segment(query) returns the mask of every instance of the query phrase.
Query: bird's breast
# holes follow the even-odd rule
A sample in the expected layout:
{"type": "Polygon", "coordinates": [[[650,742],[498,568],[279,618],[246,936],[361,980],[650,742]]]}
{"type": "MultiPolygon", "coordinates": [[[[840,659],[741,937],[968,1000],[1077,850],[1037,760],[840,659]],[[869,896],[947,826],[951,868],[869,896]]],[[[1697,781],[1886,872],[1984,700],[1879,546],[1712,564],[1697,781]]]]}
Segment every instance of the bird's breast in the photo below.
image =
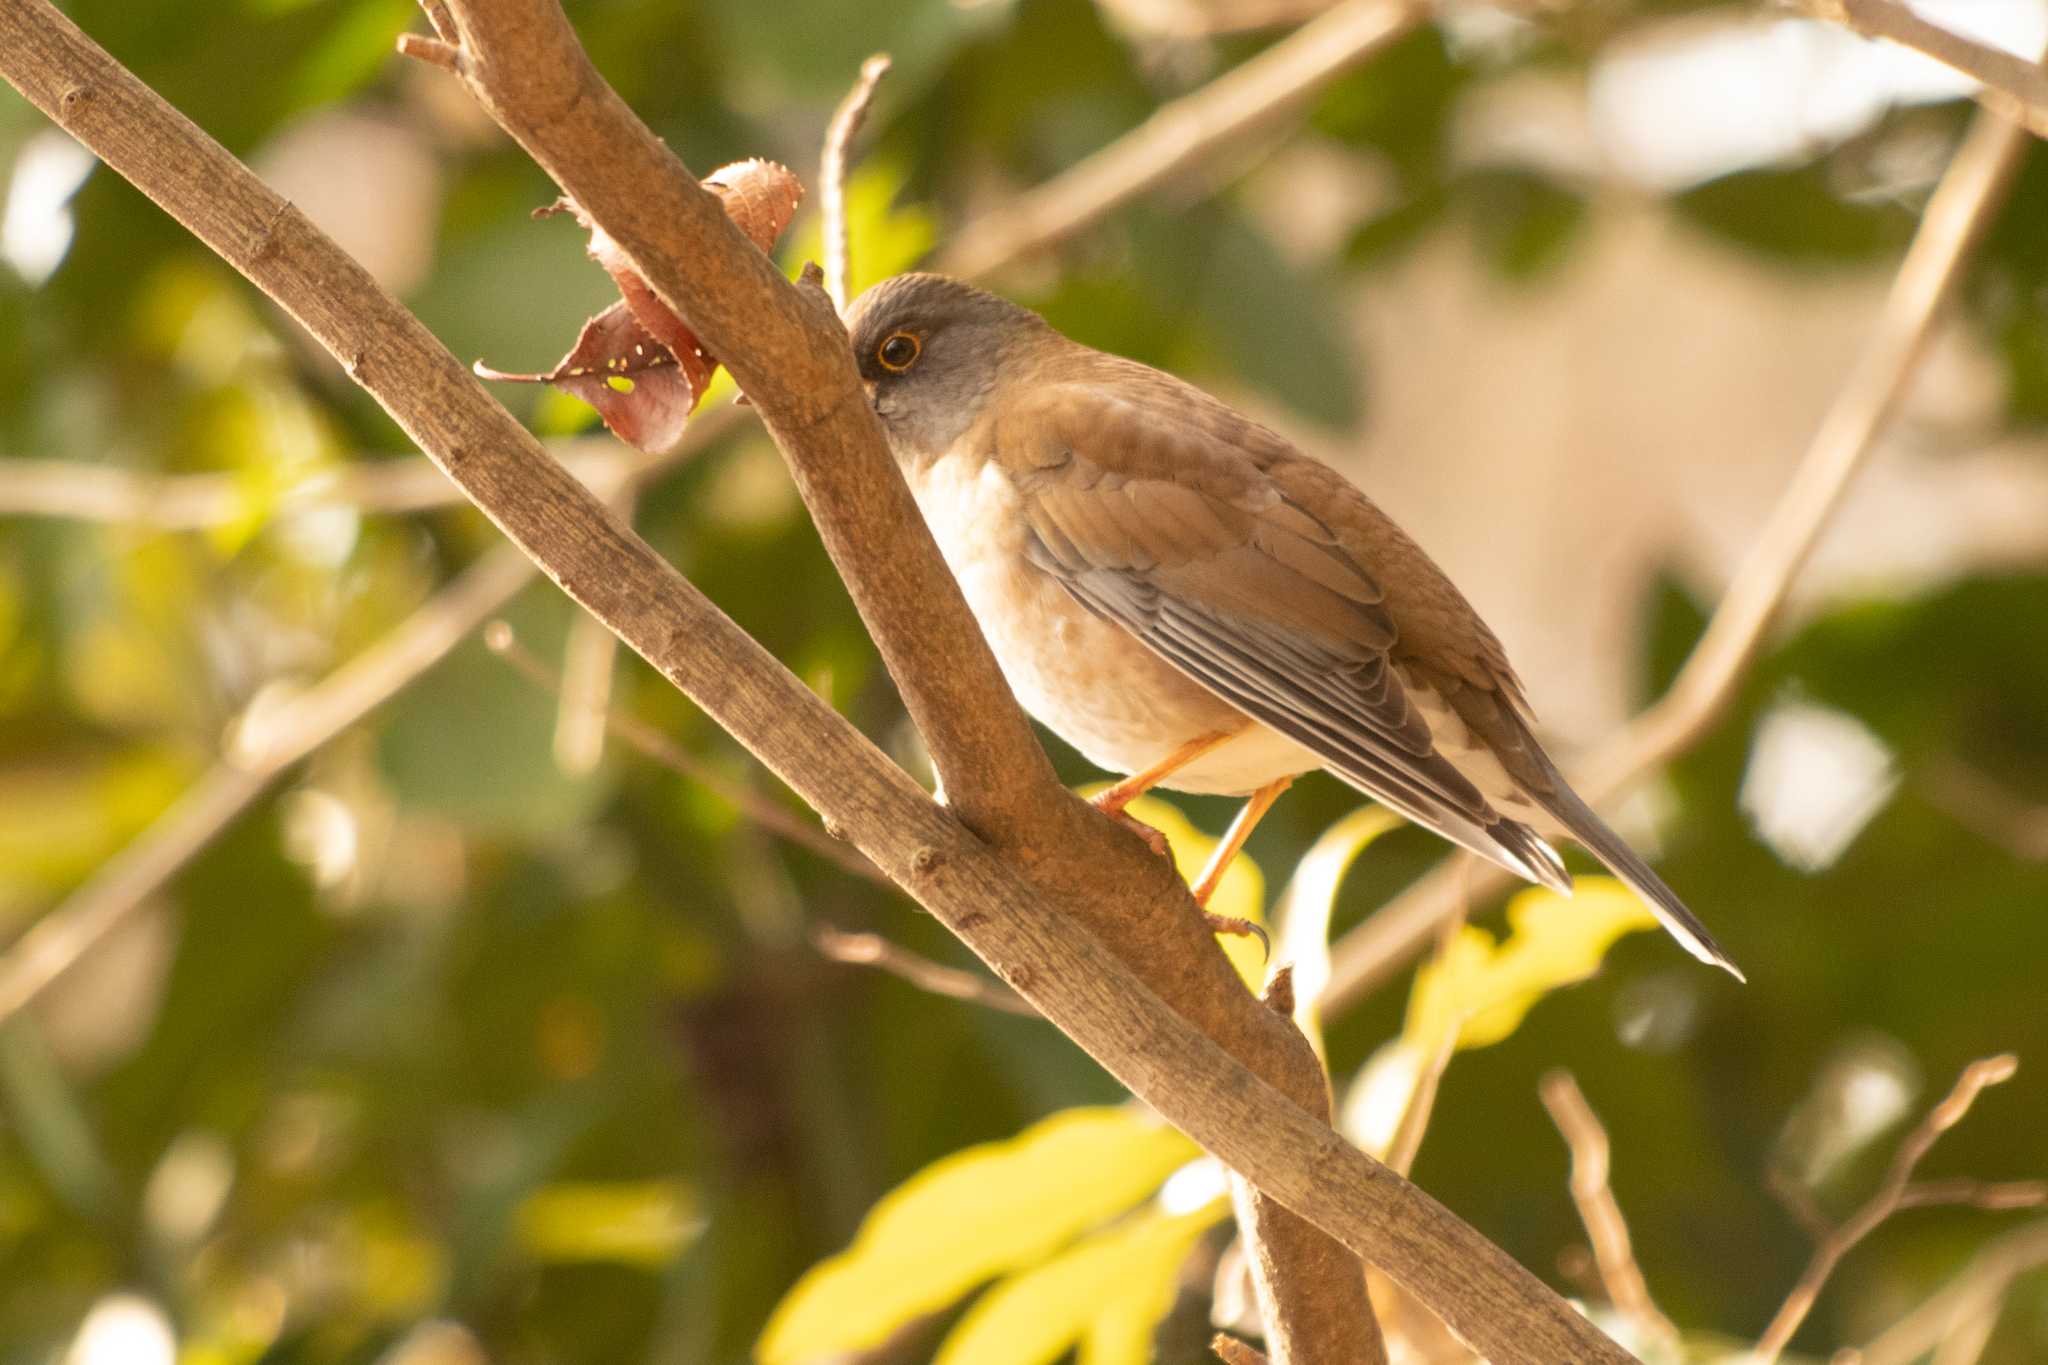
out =
{"type": "MultiPolygon", "coordinates": [[[[1246,726],[1243,715],[1159,658],[1124,629],[1084,609],[1055,579],[1030,563],[1026,553],[1030,531],[1022,497],[1006,471],[995,462],[951,453],[908,475],[914,496],[1021,706],[1097,765],[1117,773],[1142,771],[1194,737],[1246,726]]],[[[1256,725],[1241,738],[1212,752],[1164,785],[1196,792],[1243,793],[1319,764],[1313,755],[1256,725]]]]}

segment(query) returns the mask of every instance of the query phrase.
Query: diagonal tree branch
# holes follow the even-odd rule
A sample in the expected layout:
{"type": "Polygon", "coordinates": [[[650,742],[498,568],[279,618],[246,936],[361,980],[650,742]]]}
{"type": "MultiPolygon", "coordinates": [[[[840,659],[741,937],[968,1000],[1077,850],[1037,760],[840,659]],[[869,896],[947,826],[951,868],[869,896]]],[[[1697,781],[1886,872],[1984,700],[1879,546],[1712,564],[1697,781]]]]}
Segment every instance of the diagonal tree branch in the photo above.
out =
{"type": "Polygon", "coordinates": [[[2048,74],[2039,65],[1927,20],[1899,0],[1802,0],[1802,7],[1817,18],[1844,26],[1867,38],[1887,40],[1913,50],[1978,81],[1982,87],[1978,97],[1987,108],[2040,136],[2048,136],[2048,74]]]}
{"type": "Polygon", "coordinates": [[[1406,1285],[1497,1362],[1620,1361],[1629,1357],[1483,1237],[1336,1136],[1306,1097],[1274,1089],[1231,1056],[1236,1049],[1263,1057],[1288,1084],[1322,1072],[1294,1034],[1309,1071],[1288,1071],[1273,1028],[1253,1030],[1207,982],[1233,980],[1177,880],[1140,843],[1057,787],[891,468],[823,292],[793,290],[590,69],[557,7],[528,0],[449,5],[460,70],[730,367],[779,439],[929,743],[963,819],[938,806],[567,475],[416,321],[302,217],[40,0],[0,0],[0,72],[285,306],[548,574],[683,689],[1130,1088],[1258,1186],[1406,1285]],[[1107,952],[1090,930],[1123,920],[1134,938],[1107,952]],[[1141,944],[1161,950],[1141,981],[1120,951],[1141,944]],[[1154,989],[1170,991],[1191,1017],[1168,1006],[1154,989]]]}
{"type": "MultiPolygon", "coordinates": [[[[1574,785],[1596,806],[1610,803],[1641,776],[1689,748],[1726,712],[1781,613],[1791,587],[1898,405],[1962,269],[1996,214],[2030,137],[2006,118],[1988,111],[1978,114],[1926,208],[1866,346],[1670,689],[1573,770],[1574,785]]],[[[1378,910],[1336,944],[1327,1008],[1334,1011],[1356,1002],[1389,978],[1427,945],[1441,923],[1460,912],[1467,897],[1492,896],[1512,880],[1488,865],[1465,875],[1454,857],[1378,910]]]]}

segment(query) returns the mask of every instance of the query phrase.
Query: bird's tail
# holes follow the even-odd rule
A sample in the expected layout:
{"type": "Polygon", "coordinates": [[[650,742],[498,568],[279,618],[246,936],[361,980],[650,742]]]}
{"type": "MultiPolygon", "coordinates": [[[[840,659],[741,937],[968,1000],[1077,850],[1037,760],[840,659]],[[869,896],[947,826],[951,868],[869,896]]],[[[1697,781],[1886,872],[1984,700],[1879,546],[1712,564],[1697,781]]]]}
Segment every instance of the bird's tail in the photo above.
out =
{"type": "Polygon", "coordinates": [[[1630,887],[1645,903],[1674,939],[1697,959],[1725,969],[1739,981],[1747,981],[1743,973],[1675,893],[1553,770],[1553,790],[1541,798],[1547,811],[1562,824],[1571,837],[1596,856],[1612,874],[1630,887]]]}

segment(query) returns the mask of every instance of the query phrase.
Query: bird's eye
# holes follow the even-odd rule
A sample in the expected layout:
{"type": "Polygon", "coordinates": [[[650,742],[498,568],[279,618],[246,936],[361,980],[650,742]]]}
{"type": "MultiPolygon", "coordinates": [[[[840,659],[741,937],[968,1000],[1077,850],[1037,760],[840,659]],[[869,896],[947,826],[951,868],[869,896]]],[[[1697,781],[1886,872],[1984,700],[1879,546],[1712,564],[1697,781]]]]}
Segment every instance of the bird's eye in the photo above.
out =
{"type": "Polygon", "coordinates": [[[878,363],[885,369],[894,373],[906,372],[915,362],[921,353],[921,343],[914,334],[899,331],[888,336],[877,349],[876,356],[878,363]]]}

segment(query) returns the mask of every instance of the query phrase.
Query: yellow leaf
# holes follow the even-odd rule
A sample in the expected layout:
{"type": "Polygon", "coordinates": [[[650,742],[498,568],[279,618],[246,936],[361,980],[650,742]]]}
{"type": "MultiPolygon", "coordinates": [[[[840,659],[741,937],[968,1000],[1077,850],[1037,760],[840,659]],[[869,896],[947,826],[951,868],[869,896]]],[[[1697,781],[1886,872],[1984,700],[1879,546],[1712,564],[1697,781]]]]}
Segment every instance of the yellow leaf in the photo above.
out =
{"type": "Polygon", "coordinates": [[[190,778],[190,764],[164,751],[141,749],[104,758],[75,759],[63,764],[0,769],[0,809],[8,813],[0,823],[0,884],[17,883],[43,891],[65,888],[110,856],[173,802],[190,778]]]}
{"type": "Polygon", "coordinates": [[[1011,1139],[965,1149],[928,1166],[875,1204],[848,1249],[808,1270],[773,1312],[755,1351],[763,1365],[792,1365],[876,1346],[906,1323],[950,1304],[978,1284],[1007,1271],[1036,1264],[1081,1233],[1148,1197],[1170,1173],[1200,1153],[1192,1142],[1146,1113],[1129,1108],[1081,1108],[1060,1112],[1011,1139]]]}
{"type": "Polygon", "coordinates": [[[968,1312],[939,1348],[933,1365],[1045,1365],[1079,1344],[1081,1365],[1143,1365],[1150,1359],[1152,1330],[1172,1305],[1179,1270],[1196,1239],[1228,1211],[1227,1201],[1218,1200],[1200,1210],[1173,1216],[1150,1209],[989,1290],[968,1312]]]}
{"type": "Polygon", "coordinates": [[[1656,927],[1654,917],[1631,891],[1611,878],[1580,878],[1571,899],[1541,888],[1524,891],[1509,903],[1510,936],[1498,945],[1488,933],[1468,925],[1417,974],[1401,1042],[1422,1057],[1435,1056],[1453,1032],[1459,1049],[1488,1046],[1511,1035],[1531,1007],[1549,991],[1592,975],[1614,941],[1627,933],[1656,927]]]}
{"type": "MultiPolygon", "coordinates": [[[[923,206],[898,206],[896,200],[907,181],[906,168],[883,159],[866,159],[847,177],[846,212],[850,253],[848,295],[857,296],[864,288],[914,267],[930,250],[937,237],[937,219],[923,206]]],[[[790,240],[782,258],[798,266],[808,260],[823,261],[822,218],[814,214],[790,240]]]]}
{"type": "Polygon", "coordinates": [[[1299,863],[1280,902],[1274,960],[1292,966],[1296,1001],[1295,1021],[1320,1056],[1324,1053],[1320,1022],[1320,1000],[1330,978],[1329,930],[1338,891],[1352,863],[1377,837],[1402,823],[1400,817],[1380,806],[1366,805],[1327,828],[1299,863]]]}
{"type": "Polygon", "coordinates": [[[544,1262],[600,1262],[658,1270],[701,1232],[703,1223],[691,1190],[677,1181],[665,1180],[551,1184],[535,1191],[520,1202],[514,1219],[518,1244],[530,1256],[544,1262]]]}

